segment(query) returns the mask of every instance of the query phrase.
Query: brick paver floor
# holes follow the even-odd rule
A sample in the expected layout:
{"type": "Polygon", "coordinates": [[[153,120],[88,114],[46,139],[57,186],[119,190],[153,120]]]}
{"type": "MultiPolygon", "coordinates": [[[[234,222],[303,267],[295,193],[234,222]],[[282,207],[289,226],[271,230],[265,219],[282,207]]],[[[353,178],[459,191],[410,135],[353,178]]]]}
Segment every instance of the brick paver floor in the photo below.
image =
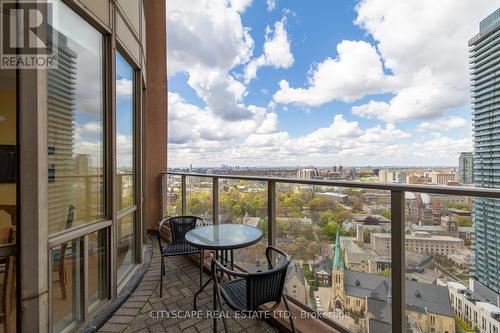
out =
{"type": "MultiPolygon", "coordinates": [[[[213,331],[213,320],[206,316],[207,310],[212,310],[212,285],[210,284],[198,298],[198,308],[204,314],[202,318],[171,318],[161,317],[160,310],[177,311],[184,316],[187,311],[193,311],[193,297],[199,286],[199,266],[186,256],[168,257],[167,262],[167,270],[164,278],[163,297],[159,298],[160,262],[159,252],[156,244],[153,248],[153,255],[149,269],[133,294],[98,332],[160,332],[209,333],[213,331]]],[[[267,323],[256,319],[245,318],[231,319],[227,319],[229,332],[274,333],[279,331],[267,323]]],[[[223,332],[223,325],[222,320],[218,319],[218,331],[223,332]]],[[[209,278],[208,274],[204,272],[203,282],[209,278]]],[[[227,306],[223,305],[224,310],[228,310],[227,306]]]]}

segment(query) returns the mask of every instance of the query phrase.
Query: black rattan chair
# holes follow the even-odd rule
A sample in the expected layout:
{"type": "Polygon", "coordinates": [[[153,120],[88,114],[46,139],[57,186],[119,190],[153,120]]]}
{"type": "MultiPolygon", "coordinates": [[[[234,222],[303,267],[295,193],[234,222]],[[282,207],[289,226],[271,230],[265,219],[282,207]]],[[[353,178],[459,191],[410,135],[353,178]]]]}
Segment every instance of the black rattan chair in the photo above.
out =
{"type": "MultiPolygon", "coordinates": [[[[217,260],[213,260],[211,265],[215,285],[217,302],[219,309],[222,309],[222,298],[232,310],[244,313],[254,313],[257,311],[262,311],[269,312],[275,310],[280,304],[282,299],[288,312],[290,313],[289,305],[283,291],[286,276],[288,267],[291,261],[289,256],[281,250],[270,246],[266,250],[266,256],[268,263],[269,270],[263,272],[259,271],[254,273],[246,273],[229,270],[217,260]],[[218,278],[220,272],[222,276],[225,273],[231,278],[228,281],[220,282],[218,278]],[[271,307],[264,310],[260,309],[261,305],[274,302],[271,307]],[[272,263],[273,257],[278,263],[275,268],[272,263]],[[279,258],[275,256],[275,254],[279,254],[279,258]]],[[[295,332],[295,327],[292,315],[289,316],[292,332],[295,332]]],[[[224,316],[222,316],[225,331],[228,332],[226,321],[224,316]]]]}
{"type": "Polygon", "coordinates": [[[204,221],[202,218],[195,216],[175,216],[164,219],[159,223],[157,233],[160,251],[161,253],[161,267],[160,290],[160,297],[162,297],[163,281],[163,277],[165,274],[166,270],[164,258],[172,256],[195,254],[199,254],[200,258],[200,288],[202,284],[203,264],[203,250],[199,249],[188,244],[185,239],[185,234],[196,227],[205,225],[204,221]],[[165,235],[167,225],[170,228],[171,242],[168,244],[165,235]]]}

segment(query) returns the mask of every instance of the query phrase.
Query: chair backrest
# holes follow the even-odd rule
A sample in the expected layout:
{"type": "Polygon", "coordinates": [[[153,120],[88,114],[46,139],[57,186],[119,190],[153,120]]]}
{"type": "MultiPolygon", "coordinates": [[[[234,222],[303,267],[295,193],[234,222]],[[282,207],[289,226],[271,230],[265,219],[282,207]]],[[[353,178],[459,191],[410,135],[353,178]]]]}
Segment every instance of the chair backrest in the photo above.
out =
{"type": "Polygon", "coordinates": [[[159,223],[157,233],[160,246],[161,248],[161,240],[166,241],[164,234],[164,229],[166,226],[170,226],[171,242],[174,243],[185,243],[185,234],[189,231],[195,228],[199,224],[203,225],[204,223],[203,219],[199,217],[195,216],[174,216],[164,219],[159,223]]]}
{"type": "Polygon", "coordinates": [[[280,303],[288,268],[291,261],[290,257],[284,252],[278,249],[269,246],[266,250],[266,255],[270,263],[274,253],[273,252],[277,253],[280,257],[275,260],[279,263],[274,269],[271,265],[270,270],[264,272],[250,273],[246,276],[247,300],[247,310],[254,311],[258,310],[258,307],[266,303],[273,302],[280,303]]]}
{"type": "Polygon", "coordinates": [[[72,205],[71,204],[68,208],[67,220],[66,221],[65,225],[65,229],[70,229],[72,226],[74,218],[74,206],[72,205]]]}

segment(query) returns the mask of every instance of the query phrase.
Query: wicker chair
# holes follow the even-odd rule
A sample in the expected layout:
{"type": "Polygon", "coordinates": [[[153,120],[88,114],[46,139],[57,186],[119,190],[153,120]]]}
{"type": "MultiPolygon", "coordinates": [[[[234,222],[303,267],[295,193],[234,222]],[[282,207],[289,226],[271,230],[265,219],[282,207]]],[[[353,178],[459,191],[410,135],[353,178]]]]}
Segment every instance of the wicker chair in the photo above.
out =
{"type": "Polygon", "coordinates": [[[172,256],[195,254],[199,254],[200,258],[200,288],[202,284],[203,264],[203,251],[188,244],[185,240],[185,234],[196,227],[205,225],[204,221],[202,218],[195,216],[174,216],[162,220],[158,226],[157,234],[161,256],[161,266],[160,289],[160,297],[162,297],[163,281],[163,277],[166,271],[164,258],[172,256]],[[166,228],[167,226],[170,228],[171,242],[168,243],[164,233],[168,232],[166,228]]]}
{"type": "MultiPolygon", "coordinates": [[[[281,250],[270,246],[266,250],[266,256],[268,263],[269,270],[263,272],[259,271],[254,273],[246,273],[229,270],[217,260],[212,260],[212,272],[214,279],[218,308],[222,310],[222,298],[232,310],[244,313],[251,313],[257,311],[261,311],[260,306],[264,304],[274,302],[270,308],[263,311],[275,311],[282,299],[289,314],[290,312],[289,306],[283,290],[288,267],[291,261],[289,256],[281,250]],[[218,278],[220,272],[223,277],[226,273],[230,279],[221,283],[218,278]],[[278,264],[274,268],[272,262],[274,256],[278,264]],[[273,255],[279,254],[279,258],[273,255]]],[[[295,332],[295,327],[292,315],[289,316],[292,332],[295,332]]],[[[226,321],[224,316],[222,316],[225,331],[228,332],[226,321]]]]}

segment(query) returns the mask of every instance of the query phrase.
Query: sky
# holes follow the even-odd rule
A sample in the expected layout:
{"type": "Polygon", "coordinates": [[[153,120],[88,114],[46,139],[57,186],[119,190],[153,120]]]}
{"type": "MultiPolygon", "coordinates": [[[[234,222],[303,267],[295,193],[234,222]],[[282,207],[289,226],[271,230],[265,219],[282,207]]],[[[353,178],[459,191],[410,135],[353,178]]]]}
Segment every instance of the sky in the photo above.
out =
{"type": "Polygon", "coordinates": [[[472,134],[467,41],[478,33],[480,21],[500,6],[499,0],[404,0],[329,0],[168,0],[167,7],[168,116],[168,159],[169,167],[203,167],[225,165],[254,166],[331,166],[335,165],[410,166],[456,166],[460,151],[472,151],[472,134]]]}

